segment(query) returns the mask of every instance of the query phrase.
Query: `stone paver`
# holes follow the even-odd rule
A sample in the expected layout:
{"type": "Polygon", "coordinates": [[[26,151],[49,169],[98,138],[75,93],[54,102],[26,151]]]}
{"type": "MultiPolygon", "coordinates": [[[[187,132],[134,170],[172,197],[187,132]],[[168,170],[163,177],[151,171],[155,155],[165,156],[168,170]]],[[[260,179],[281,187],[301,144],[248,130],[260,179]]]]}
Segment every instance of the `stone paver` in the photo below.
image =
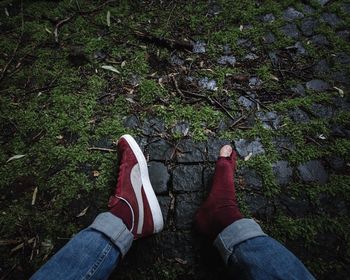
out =
{"type": "Polygon", "coordinates": [[[234,142],[236,150],[241,157],[245,157],[252,153],[252,156],[264,153],[265,151],[260,140],[261,139],[250,140],[241,139],[234,141],[234,142]]]}
{"type": "Polygon", "coordinates": [[[203,194],[201,193],[190,193],[188,194],[181,194],[177,195],[176,200],[176,208],[175,213],[176,227],[179,229],[191,229],[193,224],[194,216],[201,204],[203,199],[203,194]]]}
{"type": "Polygon", "coordinates": [[[318,160],[312,160],[302,164],[301,164],[297,167],[301,178],[304,182],[308,183],[309,182],[316,182],[321,184],[325,184],[326,183],[328,179],[328,175],[322,163],[318,160]]]}
{"type": "Polygon", "coordinates": [[[206,147],[204,143],[197,143],[195,142],[191,139],[186,139],[182,140],[178,143],[177,148],[179,152],[177,156],[177,161],[180,163],[202,162],[206,160],[205,153],[206,147]]]}
{"type": "Polygon", "coordinates": [[[203,167],[198,165],[179,165],[174,168],[173,173],[173,188],[175,191],[182,192],[186,192],[202,190],[202,175],[203,167]]]}
{"type": "Polygon", "coordinates": [[[293,173],[293,170],[290,166],[288,161],[278,161],[272,165],[272,168],[275,175],[277,184],[285,186],[286,185],[291,181],[293,173]]]}
{"type": "Polygon", "coordinates": [[[163,194],[167,192],[168,191],[168,187],[167,186],[170,176],[168,172],[167,168],[163,163],[150,161],[148,165],[149,174],[152,186],[156,193],[157,194],[163,194]]]}

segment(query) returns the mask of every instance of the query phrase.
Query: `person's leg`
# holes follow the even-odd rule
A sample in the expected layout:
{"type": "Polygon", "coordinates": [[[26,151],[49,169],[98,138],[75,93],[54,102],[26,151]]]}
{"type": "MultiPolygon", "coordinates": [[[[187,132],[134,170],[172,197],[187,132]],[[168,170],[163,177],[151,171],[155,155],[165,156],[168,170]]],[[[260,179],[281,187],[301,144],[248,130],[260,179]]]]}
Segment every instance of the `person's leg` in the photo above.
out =
{"type": "Polygon", "coordinates": [[[30,278],[33,279],[107,279],[117,264],[121,257],[125,255],[130,248],[133,240],[139,238],[147,236],[161,231],[163,227],[163,219],[159,204],[150,182],[146,160],[140,148],[134,139],[129,135],[123,135],[118,142],[118,150],[120,159],[119,174],[114,194],[109,201],[110,212],[100,214],[90,226],[79,233],[30,278]]]}
{"type": "Polygon", "coordinates": [[[110,274],[116,266],[120,258],[125,255],[131,246],[133,240],[133,236],[123,223],[121,219],[110,213],[106,212],[99,215],[89,227],[81,231],[60,250],[43,266],[30,278],[34,280],[43,279],[107,279],[110,274]]]}
{"type": "Polygon", "coordinates": [[[196,216],[196,226],[199,231],[210,238],[215,239],[214,244],[218,249],[224,261],[232,270],[240,272],[240,277],[244,276],[248,279],[315,279],[300,261],[288,250],[282,245],[275,240],[267,236],[253,219],[244,219],[239,210],[236,198],[234,183],[234,177],[236,165],[236,154],[230,146],[226,145],[220,151],[220,156],[217,161],[214,175],[212,188],[208,197],[199,210],[196,216]]]}
{"type": "Polygon", "coordinates": [[[315,279],[298,258],[280,243],[265,234],[257,223],[252,219],[241,219],[233,223],[222,231],[214,241],[214,245],[219,251],[225,263],[232,269],[237,269],[245,279],[315,279]]]}

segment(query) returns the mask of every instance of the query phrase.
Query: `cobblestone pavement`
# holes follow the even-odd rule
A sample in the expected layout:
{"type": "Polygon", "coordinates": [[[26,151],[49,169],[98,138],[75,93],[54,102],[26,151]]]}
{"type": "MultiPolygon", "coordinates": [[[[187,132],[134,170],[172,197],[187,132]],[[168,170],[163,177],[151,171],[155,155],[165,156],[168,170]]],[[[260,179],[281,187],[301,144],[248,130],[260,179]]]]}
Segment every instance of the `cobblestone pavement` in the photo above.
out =
{"type": "Polygon", "coordinates": [[[109,192],[116,184],[117,157],[115,151],[115,142],[124,133],[132,134],[143,149],[148,161],[151,180],[161,206],[165,222],[165,231],[146,239],[135,241],[131,250],[112,275],[110,279],[229,279],[228,272],[214,248],[193,229],[193,216],[208,193],[218,152],[223,144],[232,144],[239,156],[237,174],[235,178],[240,208],[245,216],[258,220],[265,231],[291,249],[319,279],[347,279],[349,274],[350,130],[350,4],[349,0],[281,1],[196,1],[184,4],[179,1],[143,1],[138,3],[130,1],[6,1],[0,4],[0,66],[0,240],[0,275],[15,279],[26,279],[78,231],[90,224],[98,213],[106,210],[109,192]]]}

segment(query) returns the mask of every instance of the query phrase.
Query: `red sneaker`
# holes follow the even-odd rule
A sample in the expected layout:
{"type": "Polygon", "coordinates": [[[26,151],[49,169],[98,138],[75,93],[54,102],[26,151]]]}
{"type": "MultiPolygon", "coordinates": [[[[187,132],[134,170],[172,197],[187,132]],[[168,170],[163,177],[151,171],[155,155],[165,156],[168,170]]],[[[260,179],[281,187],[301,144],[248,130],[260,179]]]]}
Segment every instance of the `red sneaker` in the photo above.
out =
{"type": "Polygon", "coordinates": [[[161,231],[164,224],[161,210],[157,199],[150,182],[146,160],[139,146],[131,135],[124,135],[119,139],[117,147],[120,159],[119,174],[114,196],[111,196],[108,205],[112,213],[122,219],[123,221],[134,236],[135,239],[142,237],[148,236],[161,231]]]}

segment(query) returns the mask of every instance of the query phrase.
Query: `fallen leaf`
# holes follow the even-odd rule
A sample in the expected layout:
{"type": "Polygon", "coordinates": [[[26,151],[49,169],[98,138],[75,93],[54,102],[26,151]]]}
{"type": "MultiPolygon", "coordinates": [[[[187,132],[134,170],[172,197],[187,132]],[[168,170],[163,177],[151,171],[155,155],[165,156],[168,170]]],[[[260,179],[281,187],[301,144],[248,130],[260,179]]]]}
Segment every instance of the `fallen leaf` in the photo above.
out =
{"type": "Polygon", "coordinates": [[[110,27],[111,21],[110,23],[110,18],[111,14],[109,10],[108,9],[106,18],[107,24],[107,26],[110,27]]]}
{"type": "Polygon", "coordinates": [[[35,205],[37,195],[38,189],[38,187],[35,187],[32,197],[32,201],[31,204],[32,206],[35,205]]]}
{"type": "Polygon", "coordinates": [[[118,74],[120,74],[120,73],[115,67],[107,65],[104,65],[100,67],[103,69],[108,70],[114,72],[118,74]]]}
{"type": "Polygon", "coordinates": [[[334,86],[333,88],[337,90],[339,94],[343,99],[344,96],[344,91],[343,90],[339,88],[334,86]]]}
{"type": "Polygon", "coordinates": [[[126,98],[127,101],[131,103],[135,103],[134,99],[130,98],[126,98]]]}
{"type": "Polygon", "coordinates": [[[252,156],[253,154],[251,151],[244,159],[244,161],[248,161],[252,156]]]}
{"type": "Polygon", "coordinates": [[[175,261],[176,261],[181,264],[186,265],[188,262],[187,261],[180,258],[177,258],[176,256],[175,261]]]}
{"type": "Polygon", "coordinates": [[[318,135],[318,138],[322,140],[326,140],[326,138],[323,134],[319,134],[321,135],[318,135]]]}
{"type": "Polygon", "coordinates": [[[95,170],[93,172],[93,176],[96,177],[98,177],[100,175],[99,171],[95,170]]]}
{"type": "Polygon", "coordinates": [[[64,137],[61,135],[59,135],[55,137],[59,140],[62,140],[64,137]]]}
{"type": "Polygon", "coordinates": [[[78,218],[84,216],[87,212],[87,211],[89,208],[89,206],[87,207],[80,212],[76,217],[78,218]]]}
{"type": "Polygon", "coordinates": [[[270,76],[271,78],[272,79],[276,81],[279,81],[278,77],[275,76],[271,74],[270,76]]]}
{"type": "Polygon", "coordinates": [[[10,162],[10,161],[22,158],[26,155],[25,154],[23,155],[16,155],[9,158],[6,162],[10,162]]]}

